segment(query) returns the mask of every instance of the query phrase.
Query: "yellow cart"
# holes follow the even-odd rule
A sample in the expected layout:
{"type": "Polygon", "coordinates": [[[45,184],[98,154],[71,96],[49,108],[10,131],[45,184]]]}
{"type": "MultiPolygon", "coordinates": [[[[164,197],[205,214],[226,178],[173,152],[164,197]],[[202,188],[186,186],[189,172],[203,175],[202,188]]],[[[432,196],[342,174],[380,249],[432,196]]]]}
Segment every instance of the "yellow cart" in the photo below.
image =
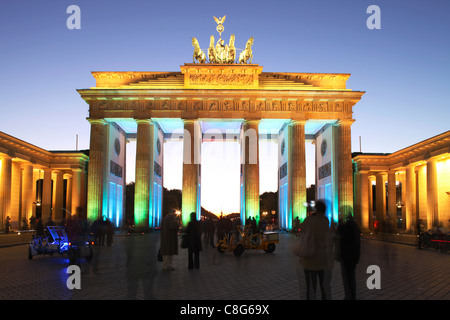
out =
{"type": "Polygon", "coordinates": [[[239,230],[240,240],[234,238],[234,234],[230,236],[226,235],[217,245],[219,252],[228,252],[232,251],[236,256],[240,256],[245,250],[254,249],[263,250],[268,253],[274,252],[276,248],[276,245],[279,241],[279,237],[278,233],[274,232],[268,232],[252,234],[251,230],[251,226],[247,225],[247,226],[242,225],[237,227],[238,232],[239,230]]]}

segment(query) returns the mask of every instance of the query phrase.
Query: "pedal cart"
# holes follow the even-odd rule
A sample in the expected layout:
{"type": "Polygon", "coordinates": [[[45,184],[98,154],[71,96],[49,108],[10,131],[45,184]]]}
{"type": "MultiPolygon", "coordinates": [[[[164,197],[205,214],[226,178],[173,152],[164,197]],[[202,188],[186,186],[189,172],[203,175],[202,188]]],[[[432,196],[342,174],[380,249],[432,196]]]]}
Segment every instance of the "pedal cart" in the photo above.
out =
{"type": "Polygon", "coordinates": [[[28,251],[28,259],[32,260],[35,255],[49,255],[51,256],[56,253],[63,255],[67,253],[70,264],[75,264],[79,258],[83,258],[89,262],[93,257],[93,251],[92,249],[93,241],[89,235],[81,235],[73,241],[69,241],[66,230],[64,226],[50,226],[46,228],[49,232],[51,236],[33,236],[33,238],[29,244],[28,251]]]}
{"type": "Polygon", "coordinates": [[[240,256],[245,250],[254,249],[263,250],[268,253],[274,252],[276,248],[276,243],[279,243],[279,238],[278,233],[274,232],[268,232],[251,234],[251,226],[247,225],[246,226],[242,225],[243,226],[237,226],[240,236],[241,240],[235,239],[233,234],[230,238],[227,234],[223,239],[218,242],[217,247],[219,252],[224,252],[233,251],[235,256],[240,256]]]}

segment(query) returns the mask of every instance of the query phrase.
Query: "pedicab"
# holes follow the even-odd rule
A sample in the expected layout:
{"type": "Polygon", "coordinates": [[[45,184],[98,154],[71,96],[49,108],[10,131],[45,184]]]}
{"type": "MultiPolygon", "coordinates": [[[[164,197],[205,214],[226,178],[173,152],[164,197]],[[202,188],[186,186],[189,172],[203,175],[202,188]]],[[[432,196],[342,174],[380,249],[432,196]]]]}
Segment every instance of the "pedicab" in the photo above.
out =
{"type": "Polygon", "coordinates": [[[276,248],[276,243],[279,243],[279,238],[278,233],[274,232],[252,233],[251,230],[251,225],[241,225],[236,227],[239,233],[241,240],[237,239],[238,240],[234,239],[234,235],[228,236],[227,234],[217,245],[219,252],[233,251],[235,256],[240,256],[246,250],[252,249],[263,250],[268,253],[274,252],[276,248]]]}
{"type": "Polygon", "coordinates": [[[89,262],[93,257],[93,252],[92,248],[93,242],[91,235],[81,235],[76,239],[69,241],[65,226],[48,226],[47,229],[50,235],[50,236],[33,235],[28,247],[28,259],[30,260],[37,255],[49,255],[51,256],[56,253],[60,255],[68,254],[69,264],[75,264],[79,258],[83,258],[89,262]]]}
{"type": "Polygon", "coordinates": [[[222,253],[227,252],[232,252],[237,256],[241,255],[243,252],[243,250],[240,245],[238,248],[239,240],[240,239],[235,239],[235,237],[234,233],[225,233],[223,238],[222,239],[218,241],[217,246],[218,251],[222,253]]]}

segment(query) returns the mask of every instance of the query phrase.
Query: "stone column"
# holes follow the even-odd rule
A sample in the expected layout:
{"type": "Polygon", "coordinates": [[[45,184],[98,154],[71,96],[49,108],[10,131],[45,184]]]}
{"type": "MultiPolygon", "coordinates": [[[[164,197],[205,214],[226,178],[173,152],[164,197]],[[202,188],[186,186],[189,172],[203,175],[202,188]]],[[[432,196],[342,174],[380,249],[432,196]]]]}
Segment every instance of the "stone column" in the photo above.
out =
{"type": "Polygon", "coordinates": [[[406,168],[405,179],[406,199],[405,197],[406,217],[406,230],[410,232],[416,229],[416,223],[415,219],[416,215],[416,184],[415,169],[414,165],[408,165],[406,168]]]}
{"type": "Polygon", "coordinates": [[[437,160],[435,158],[427,159],[426,169],[427,181],[427,216],[428,226],[435,226],[436,223],[438,223],[438,192],[437,175],[437,171],[436,164],[437,160]]]}
{"type": "Polygon", "coordinates": [[[428,199],[427,188],[427,166],[420,164],[415,167],[416,171],[416,182],[417,180],[416,189],[416,224],[419,219],[422,219],[424,226],[427,230],[432,228],[432,221],[428,218],[427,213],[428,199]]]}
{"type": "Polygon", "coordinates": [[[397,177],[401,185],[401,208],[402,224],[401,229],[402,227],[403,231],[406,231],[406,209],[405,205],[406,197],[405,176],[405,173],[402,172],[397,175],[397,177]]]}
{"type": "Polygon", "coordinates": [[[64,214],[66,218],[67,218],[70,212],[72,212],[72,197],[73,179],[73,174],[66,174],[65,176],[67,181],[66,196],[66,210],[64,214]]]}
{"type": "Polygon", "coordinates": [[[152,209],[152,189],[153,167],[153,152],[154,130],[154,123],[149,119],[136,119],[137,125],[136,159],[135,190],[135,204],[134,211],[135,227],[139,229],[144,230],[149,228],[149,221],[151,221],[152,209]]]}
{"type": "Polygon", "coordinates": [[[362,171],[357,174],[359,177],[359,186],[358,191],[359,195],[358,198],[360,202],[358,206],[360,211],[360,223],[361,229],[368,230],[370,226],[369,221],[369,180],[367,171],[362,171]]]}
{"type": "Polygon", "coordinates": [[[82,193],[83,191],[81,177],[82,173],[82,169],[77,168],[73,168],[75,169],[72,169],[72,176],[71,181],[72,179],[71,194],[71,207],[67,209],[71,211],[71,215],[75,214],[78,207],[83,207],[82,202],[82,193]]]}
{"type": "Polygon", "coordinates": [[[259,124],[260,120],[244,120],[242,129],[244,133],[243,146],[243,174],[244,186],[245,219],[252,217],[259,223],[260,213],[259,190],[259,124]]]}
{"type": "Polygon", "coordinates": [[[12,165],[11,188],[11,205],[10,209],[11,227],[17,228],[18,226],[20,230],[21,212],[22,185],[22,173],[21,162],[12,160],[12,165]]]}
{"type": "Polygon", "coordinates": [[[302,222],[306,217],[306,208],[304,204],[307,200],[306,193],[306,168],[305,145],[305,120],[298,121],[297,119],[290,122],[288,130],[289,134],[288,142],[289,144],[289,161],[288,165],[291,167],[289,171],[290,172],[291,204],[289,209],[291,212],[291,222],[288,222],[292,225],[297,216],[302,222]]]}
{"type": "MultiPolygon", "coordinates": [[[[29,223],[29,219],[33,214],[33,204],[35,200],[35,192],[33,195],[33,165],[29,164],[23,164],[23,176],[22,199],[22,219],[26,219],[27,224],[29,223]]],[[[22,221],[19,221],[21,227],[22,225],[22,221]]]]}
{"type": "Polygon", "coordinates": [[[372,230],[373,230],[373,188],[372,183],[374,179],[373,176],[369,176],[371,177],[368,177],[368,204],[369,224],[369,229],[372,230]]]}
{"type": "Polygon", "coordinates": [[[339,210],[344,216],[348,214],[348,212],[342,211],[342,208],[347,208],[353,211],[353,170],[352,166],[351,143],[351,126],[354,121],[353,119],[346,119],[337,121],[338,141],[337,151],[338,165],[337,169],[338,173],[338,188],[339,210]]]}
{"type": "Polygon", "coordinates": [[[52,214],[52,170],[50,169],[44,169],[43,189],[42,192],[42,211],[41,218],[44,225],[47,221],[47,220],[52,214]]]}
{"type": "Polygon", "coordinates": [[[56,171],[54,176],[55,176],[54,182],[53,193],[53,206],[52,217],[54,222],[58,224],[62,221],[63,213],[63,207],[64,185],[63,172],[59,171],[56,171]]]}
{"type": "Polygon", "coordinates": [[[91,126],[90,142],[88,182],[87,215],[88,220],[93,221],[101,217],[102,216],[103,196],[103,184],[104,162],[106,155],[106,134],[107,122],[103,119],[89,119],[91,126]]]}
{"type": "Polygon", "coordinates": [[[392,224],[393,230],[395,233],[397,230],[397,206],[396,179],[396,172],[393,170],[389,170],[388,173],[388,211],[387,215],[389,219],[392,224]]]}
{"type": "Polygon", "coordinates": [[[5,156],[1,158],[0,184],[0,216],[1,220],[0,223],[2,232],[5,227],[4,223],[7,216],[11,217],[11,192],[12,170],[12,160],[10,156],[5,156]]]}
{"type": "Polygon", "coordinates": [[[381,224],[385,221],[386,217],[386,199],[385,180],[386,174],[384,173],[378,173],[376,176],[376,218],[379,222],[381,224]]]}
{"type": "Polygon", "coordinates": [[[201,160],[201,146],[202,136],[200,124],[197,119],[183,119],[184,126],[183,147],[183,170],[182,193],[182,222],[183,226],[186,226],[190,220],[190,212],[196,212],[197,217],[201,214],[198,212],[200,195],[199,192],[199,179],[201,160]]]}

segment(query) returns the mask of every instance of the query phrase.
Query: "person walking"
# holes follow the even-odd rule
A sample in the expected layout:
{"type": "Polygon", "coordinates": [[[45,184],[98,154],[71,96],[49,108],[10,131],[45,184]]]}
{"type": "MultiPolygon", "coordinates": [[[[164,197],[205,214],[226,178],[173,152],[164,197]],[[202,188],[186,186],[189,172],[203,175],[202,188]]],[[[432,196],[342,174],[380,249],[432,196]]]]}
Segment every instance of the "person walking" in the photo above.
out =
{"type": "Polygon", "coordinates": [[[188,269],[192,269],[194,268],[198,269],[200,267],[199,258],[199,254],[201,250],[202,252],[201,233],[202,233],[201,224],[196,218],[196,213],[192,212],[190,215],[190,221],[186,229],[187,244],[188,252],[188,269]]]}
{"type": "Polygon", "coordinates": [[[178,255],[178,234],[179,224],[177,215],[175,210],[171,210],[163,219],[161,225],[161,246],[160,250],[163,258],[163,270],[169,271],[173,271],[175,269],[172,265],[173,259],[173,255],[178,255]]]}
{"type": "Polygon", "coordinates": [[[345,295],[345,300],[356,300],[356,266],[359,262],[360,254],[360,230],[353,217],[351,209],[347,209],[340,212],[345,212],[345,216],[340,221],[336,231],[337,235],[339,250],[336,258],[340,263],[345,295]]]}
{"type": "Polygon", "coordinates": [[[315,212],[308,216],[303,222],[301,226],[302,232],[309,233],[311,242],[310,244],[314,249],[314,253],[308,256],[300,256],[300,262],[303,267],[306,283],[306,299],[308,300],[314,297],[318,277],[322,300],[326,300],[326,294],[324,284],[324,270],[328,267],[327,250],[327,237],[329,233],[329,219],[325,216],[326,206],[324,202],[319,199],[315,204],[315,212]],[[311,294],[311,290],[313,290],[313,295],[311,294]]]}

